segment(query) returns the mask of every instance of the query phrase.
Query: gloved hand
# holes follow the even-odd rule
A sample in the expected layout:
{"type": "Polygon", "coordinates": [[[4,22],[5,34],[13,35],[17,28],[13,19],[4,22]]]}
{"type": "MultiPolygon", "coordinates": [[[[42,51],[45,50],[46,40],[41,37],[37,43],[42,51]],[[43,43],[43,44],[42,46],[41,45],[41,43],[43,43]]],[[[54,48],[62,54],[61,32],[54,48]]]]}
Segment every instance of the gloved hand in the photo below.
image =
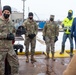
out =
{"type": "Polygon", "coordinates": [[[71,29],[67,30],[70,32],[71,32],[71,29]]]}
{"type": "Polygon", "coordinates": [[[56,35],[55,38],[54,42],[55,42],[59,39],[58,38],[56,35]]]}
{"type": "Polygon", "coordinates": [[[66,32],[67,31],[67,27],[65,27],[62,29],[66,32]]]}
{"type": "Polygon", "coordinates": [[[13,34],[14,33],[10,33],[8,34],[7,35],[7,40],[15,40],[15,38],[13,34]]]}
{"type": "Polygon", "coordinates": [[[35,34],[30,34],[27,36],[31,39],[32,39],[37,35],[35,34]]]}
{"type": "Polygon", "coordinates": [[[64,29],[65,33],[67,29],[65,27],[64,29]]]}
{"type": "Polygon", "coordinates": [[[43,36],[43,40],[45,41],[45,36],[43,36]]]}

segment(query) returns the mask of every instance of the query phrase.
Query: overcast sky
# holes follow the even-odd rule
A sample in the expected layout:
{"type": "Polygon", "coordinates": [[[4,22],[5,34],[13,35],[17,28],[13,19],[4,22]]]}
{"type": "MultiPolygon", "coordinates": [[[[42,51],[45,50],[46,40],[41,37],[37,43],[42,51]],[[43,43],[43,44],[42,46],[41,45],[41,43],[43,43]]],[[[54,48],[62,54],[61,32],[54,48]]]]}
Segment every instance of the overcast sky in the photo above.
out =
{"type": "MultiPolygon", "coordinates": [[[[73,10],[73,14],[75,18],[76,14],[76,0],[26,0],[25,3],[25,18],[27,18],[29,10],[30,11],[34,13],[34,19],[46,20],[50,18],[48,17],[52,14],[55,15],[55,20],[63,20],[67,15],[68,10],[71,9],[73,10]]],[[[21,12],[23,11],[23,1],[21,0],[1,0],[2,6],[7,5],[9,5],[18,11],[21,12]]]]}

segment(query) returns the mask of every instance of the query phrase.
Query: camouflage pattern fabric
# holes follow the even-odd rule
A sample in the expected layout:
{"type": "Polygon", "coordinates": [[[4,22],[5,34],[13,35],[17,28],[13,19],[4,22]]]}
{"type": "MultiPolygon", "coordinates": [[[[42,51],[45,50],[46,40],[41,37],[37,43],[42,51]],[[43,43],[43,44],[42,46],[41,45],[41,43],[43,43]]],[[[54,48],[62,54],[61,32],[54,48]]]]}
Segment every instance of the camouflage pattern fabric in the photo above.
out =
{"type": "Polygon", "coordinates": [[[1,18],[3,17],[0,17],[0,75],[6,75],[4,74],[5,70],[4,72],[5,64],[5,59],[7,54],[8,57],[7,58],[9,63],[11,67],[11,75],[13,75],[18,74],[18,70],[19,66],[18,58],[14,50],[13,49],[12,41],[7,40],[6,37],[7,39],[7,34],[10,33],[15,33],[15,29],[14,26],[13,26],[11,21],[10,20],[6,21],[1,18]]]}
{"type": "Polygon", "coordinates": [[[37,35],[38,29],[38,27],[35,21],[33,19],[32,21],[28,19],[24,21],[23,25],[26,30],[25,37],[25,42],[24,43],[26,47],[26,57],[28,55],[29,51],[29,44],[31,44],[31,55],[34,55],[35,51],[36,41],[36,36],[32,39],[31,40],[28,36],[29,34],[33,34],[37,35]]]}
{"type": "Polygon", "coordinates": [[[49,53],[50,49],[51,46],[51,52],[54,51],[54,44],[55,36],[58,36],[59,34],[59,28],[57,24],[53,21],[48,21],[45,25],[43,29],[43,36],[45,36],[46,49],[46,52],[49,53]]]}

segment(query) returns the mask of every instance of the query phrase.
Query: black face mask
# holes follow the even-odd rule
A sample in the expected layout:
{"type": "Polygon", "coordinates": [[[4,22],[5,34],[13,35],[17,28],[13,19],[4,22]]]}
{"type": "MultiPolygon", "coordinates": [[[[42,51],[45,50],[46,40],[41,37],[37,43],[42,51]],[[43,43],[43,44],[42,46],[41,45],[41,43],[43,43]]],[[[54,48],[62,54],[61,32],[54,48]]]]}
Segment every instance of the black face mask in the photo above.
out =
{"type": "Polygon", "coordinates": [[[55,19],[51,18],[50,17],[50,21],[53,21],[55,19]]]}
{"type": "Polygon", "coordinates": [[[9,16],[11,15],[7,14],[4,13],[3,15],[5,19],[9,18],[9,16]]]}
{"type": "Polygon", "coordinates": [[[34,18],[30,17],[28,18],[31,20],[34,18]]]}

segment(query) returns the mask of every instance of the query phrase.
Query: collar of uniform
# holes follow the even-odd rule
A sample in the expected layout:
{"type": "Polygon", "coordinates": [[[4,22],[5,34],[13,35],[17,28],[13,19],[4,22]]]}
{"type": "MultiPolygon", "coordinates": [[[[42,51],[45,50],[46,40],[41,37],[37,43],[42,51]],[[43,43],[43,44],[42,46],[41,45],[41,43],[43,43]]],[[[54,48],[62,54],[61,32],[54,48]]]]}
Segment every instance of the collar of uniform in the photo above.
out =
{"type": "Polygon", "coordinates": [[[54,23],[54,21],[49,21],[50,23],[54,23]]]}
{"type": "Polygon", "coordinates": [[[3,22],[4,21],[10,22],[9,18],[8,20],[6,20],[2,17],[4,16],[0,16],[0,18],[3,22]]]}
{"type": "Polygon", "coordinates": [[[30,20],[28,17],[28,21],[30,22],[31,21],[33,22],[35,20],[30,20]]]}

